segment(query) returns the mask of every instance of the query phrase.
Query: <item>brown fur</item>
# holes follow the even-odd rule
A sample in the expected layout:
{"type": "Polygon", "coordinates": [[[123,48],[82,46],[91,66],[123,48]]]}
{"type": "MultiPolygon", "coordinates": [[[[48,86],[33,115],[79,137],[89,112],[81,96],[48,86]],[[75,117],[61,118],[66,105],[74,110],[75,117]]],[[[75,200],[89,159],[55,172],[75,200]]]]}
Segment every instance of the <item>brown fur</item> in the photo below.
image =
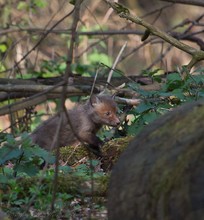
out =
{"type": "MultiPolygon", "coordinates": [[[[116,114],[117,106],[114,100],[109,96],[102,95],[100,96],[94,96],[89,100],[85,104],[77,106],[71,110],[68,110],[68,114],[73,128],[80,140],[88,144],[92,149],[99,151],[100,149],[98,148],[102,143],[100,139],[96,135],[97,131],[104,125],[117,126],[120,122],[116,114]]],[[[79,143],[79,141],[72,131],[69,124],[65,113],[59,113],[41,124],[31,135],[31,137],[34,143],[47,150],[50,150],[59,120],[62,114],[62,125],[59,134],[59,147],[71,145],[75,145],[79,143]]],[[[97,152],[92,151],[96,154],[97,152]]]]}

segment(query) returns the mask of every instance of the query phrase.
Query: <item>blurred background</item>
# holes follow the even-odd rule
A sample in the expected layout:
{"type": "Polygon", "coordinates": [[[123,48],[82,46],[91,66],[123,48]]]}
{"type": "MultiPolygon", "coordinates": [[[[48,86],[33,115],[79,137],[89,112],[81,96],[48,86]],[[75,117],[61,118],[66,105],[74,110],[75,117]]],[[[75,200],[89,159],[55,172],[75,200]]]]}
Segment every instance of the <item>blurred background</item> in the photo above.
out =
{"type": "MultiPolygon", "coordinates": [[[[2,78],[30,78],[53,77],[62,75],[66,68],[66,62],[71,34],[71,27],[73,20],[73,14],[69,15],[74,7],[71,1],[63,0],[58,1],[54,0],[29,0],[25,1],[13,0],[0,0],[0,83],[2,78]],[[67,16],[63,21],[59,21],[65,16],[67,16]]],[[[127,45],[118,63],[117,68],[125,75],[141,75],[149,71],[155,71],[163,73],[178,70],[183,65],[189,64],[190,56],[186,53],[174,47],[155,36],[151,36],[146,40],[142,42],[141,38],[145,30],[144,28],[119,17],[104,1],[94,0],[83,1],[77,35],[77,45],[74,49],[74,59],[72,65],[72,70],[73,74],[84,76],[94,76],[99,62],[111,67],[119,52],[122,46],[127,42],[127,45]]],[[[204,14],[203,7],[190,5],[177,4],[156,0],[140,0],[134,1],[130,0],[124,1],[115,1],[127,7],[134,14],[162,30],[171,34],[185,43],[195,48],[199,49],[203,49],[204,29],[204,14]]],[[[4,128],[8,125],[8,116],[2,116],[0,126],[4,128]]],[[[203,62],[199,62],[194,68],[202,68],[203,62]]],[[[104,76],[107,76],[109,69],[104,67],[104,76]]]]}
{"type": "MultiPolygon", "coordinates": [[[[85,0],[81,12],[81,19],[78,28],[79,33],[78,38],[78,46],[75,50],[75,64],[93,64],[99,61],[109,65],[113,62],[123,44],[127,41],[127,46],[124,52],[118,67],[127,75],[141,74],[141,70],[156,68],[160,68],[166,71],[171,71],[189,62],[189,56],[185,53],[172,47],[158,38],[152,37],[145,42],[141,42],[141,36],[144,31],[142,27],[128,22],[117,15],[103,1],[85,0]]],[[[16,74],[27,74],[42,68],[42,61],[45,67],[45,61],[52,61],[62,65],[61,68],[63,71],[63,57],[66,57],[70,36],[70,30],[72,21],[72,17],[68,17],[56,26],[40,44],[39,46],[28,55],[24,59],[15,70],[6,73],[1,71],[9,69],[33,48],[43,34],[64,16],[72,10],[73,6],[69,1],[43,0],[12,1],[0,0],[0,20],[1,18],[0,33],[1,73],[0,77],[5,77],[9,76],[14,78],[16,74]]],[[[188,32],[202,39],[204,34],[203,31],[204,20],[202,17],[197,24],[196,19],[203,15],[203,7],[193,6],[181,4],[174,4],[157,0],[150,1],[146,0],[136,0],[119,1],[119,3],[124,4],[133,13],[166,32],[178,32],[181,36],[194,21],[193,27],[188,32]]],[[[184,41],[189,45],[199,49],[199,45],[191,41],[184,41]]]]}

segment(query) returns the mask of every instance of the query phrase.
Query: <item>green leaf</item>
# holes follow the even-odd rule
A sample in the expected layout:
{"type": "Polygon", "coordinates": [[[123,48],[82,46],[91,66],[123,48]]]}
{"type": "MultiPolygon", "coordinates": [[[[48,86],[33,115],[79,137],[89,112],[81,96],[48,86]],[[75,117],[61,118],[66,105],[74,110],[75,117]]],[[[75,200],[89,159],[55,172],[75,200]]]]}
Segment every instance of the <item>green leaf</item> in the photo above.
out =
{"type": "Polygon", "coordinates": [[[23,152],[21,149],[17,148],[12,149],[11,147],[3,147],[1,148],[0,149],[0,154],[1,156],[0,161],[0,165],[2,165],[6,162],[13,159],[18,159],[20,155],[21,156],[23,152]]]}
{"type": "Polygon", "coordinates": [[[127,131],[128,135],[135,135],[139,133],[142,129],[143,126],[140,126],[140,124],[133,123],[135,124],[131,124],[131,125],[127,127],[127,131]]]}
{"type": "Polygon", "coordinates": [[[132,89],[132,90],[137,91],[140,89],[140,85],[137,83],[136,83],[130,82],[132,83],[128,83],[127,86],[132,89]]]}
{"type": "Polygon", "coordinates": [[[79,165],[75,168],[75,175],[80,176],[87,176],[87,174],[88,174],[90,170],[89,167],[88,168],[86,164],[81,164],[79,165]]]}
{"type": "Polygon", "coordinates": [[[153,77],[154,81],[158,82],[159,83],[163,82],[162,81],[162,80],[161,76],[157,76],[157,75],[153,77]]]}
{"type": "Polygon", "coordinates": [[[8,183],[9,179],[8,177],[2,174],[0,174],[0,183],[8,183]]]}
{"type": "Polygon", "coordinates": [[[146,122],[148,124],[152,122],[157,118],[158,118],[159,114],[155,112],[150,112],[148,113],[144,115],[143,114],[143,118],[146,122]]]}
{"type": "Polygon", "coordinates": [[[5,44],[0,44],[0,52],[2,53],[6,52],[8,48],[7,47],[5,44]]]}
{"type": "Polygon", "coordinates": [[[98,165],[99,165],[99,160],[91,160],[90,162],[94,168],[95,167],[98,165]]]}
{"type": "Polygon", "coordinates": [[[174,90],[170,93],[180,99],[185,99],[185,97],[183,93],[183,90],[181,89],[176,89],[174,90]]]}
{"type": "Polygon", "coordinates": [[[200,97],[204,97],[204,90],[200,90],[198,93],[199,98],[200,97]]]}
{"type": "Polygon", "coordinates": [[[41,157],[48,163],[54,163],[55,161],[55,157],[49,152],[44,149],[41,148],[37,146],[35,146],[30,149],[32,151],[33,155],[40,157],[41,157]]]}
{"type": "Polygon", "coordinates": [[[199,85],[204,85],[204,75],[191,75],[191,77],[190,77],[194,83],[195,83],[199,85]]]}
{"type": "Polygon", "coordinates": [[[172,95],[172,93],[170,92],[161,92],[159,93],[161,97],[168,97],[172,95]]]}
{"type": "Polygon", "coordinates": [[[70,0],[70,2],[69,0],[70,4],[75,5],[75,0],[70,0]]]}
{"type": "Polygon", "coordinates": [[[69,166],[67,165],[65,166],[61,166],[60,165],[59,170],[66,174],[71,172],[72,170],[73,169],[69,166]]]}
{"type": "Polygon", "coordinates": [[[111,65],[111,63],[112,63],[110,58],[106,54],[97,52],[95,52],[91,53],[88,57],[88,60],[93,64],[102,63],[106,65],[111,65]]]}
{"type": "Polygon", "coordinates": [[[29,7],[27,2],[23,1],[20,1],[17,6],[17,9],[20,10],[25,10],[29,8],[27,7],[29,7]]]}
{"type": "Polygon", "coordinates": [[[167,78],[167,82],[170,81],[182,81],[182,79],[179,73],[170,73],[172,74],[168,74],[166,78],[167,78]]]}
{"type": "Polygon", "coordinates": [[[151,104],[147,103],[148,104],[144,103],[142,103],[137,107],[136,112],[140,114],[144,112],[148,111],[154,108],[155,106],[151,104]]]}
{"type": "Polygon", "coordinates": [[[46,7],[47,3],[45,0],[34,0],[33,2],[37,7],[42,8],[46,7]]]}
{"type": "Polygon", "coordinates": [[[7,143],[5,143],[11,145],[15,144],[16,141],[13,135],[11,134],[7,134],[6,139],[7,143]]]}
{"type": "Polygon", "coordinates": [[[151,76],[151,77],[156,75],[157,74],[158,75],[160,70],[162,69],[156,69],[154,70],[142,70],[142,75],[147,76],[151,76]]]}
{"type": "Polygon", "coordinates": [[[39,168],[31,162],[27,162],[27,163],[18,164],[18,165],[14,167],[14,170],[18,172],[19,173],[25,173],[30,176],[34,176],[35,175],[39,172],[39,168]]]}
{"type": "Polygon", "coordinates": [[[33,145],[32,141],[28,133],[25,133],[21,134],[21,143],[23,144],[21,144],[23,148],[29,147],[33,145]]]}
{"type": "Polygon", "coordinates": [[[174,74],[170,74],[167,76],[167,80],[166,87],[167,85],[167,90],[171,91],[178,88],[182,87],[184,84],[184,82],[181,77],[180,74],[176,73],[172,73],[174,74]]]}
{"type": "Polygon", "coordinates": [[[65,70],[67,65],[66,64],[64,61],[63,64],[62,62],[59,66],[59,70],[61,71],[64,71],[65,70]]]}

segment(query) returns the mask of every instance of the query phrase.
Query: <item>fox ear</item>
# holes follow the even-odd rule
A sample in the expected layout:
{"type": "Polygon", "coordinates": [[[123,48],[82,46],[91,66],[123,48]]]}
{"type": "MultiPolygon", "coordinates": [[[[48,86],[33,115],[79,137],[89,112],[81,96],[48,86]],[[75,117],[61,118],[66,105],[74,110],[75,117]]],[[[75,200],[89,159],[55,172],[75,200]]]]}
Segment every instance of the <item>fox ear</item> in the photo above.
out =
{"type": "Polygon", "coordinates": [[[90,98],[90,102],[92,106],[93,107],[101,102],[101,101],[97,95],[92,95],[90,98]]]}

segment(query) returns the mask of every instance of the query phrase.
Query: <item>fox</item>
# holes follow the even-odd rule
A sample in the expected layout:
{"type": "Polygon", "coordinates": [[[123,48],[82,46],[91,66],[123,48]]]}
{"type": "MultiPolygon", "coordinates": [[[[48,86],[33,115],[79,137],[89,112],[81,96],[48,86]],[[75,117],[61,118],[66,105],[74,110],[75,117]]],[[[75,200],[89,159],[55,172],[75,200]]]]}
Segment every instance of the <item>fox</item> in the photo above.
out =
{"type": "Polygon", "coordinates": [[[51,147],[56,130],[60,117],[62,117],[62,122],[61,127],[59,131],[58,141],[58,145],[53,147],[54,149],[58,147],[71,146],[77,145],[81,142],[86,143],[87,148],[91,151],[97,156],[102,157],[101,149],[100,149],[104,142],[97,136],[97,133],[102,126],[105,125],[116,127],[120,124],[120,120],[117,114],[117,105],[113,97],[108,95],[93,95],[83,104],[79,104],[71,110],[66,110],[69,118],[69,124],[68,122],[66,112],[61,112],[53,116],[44,122],[31,133],[31,138],[33,143],[49,151],[52,150],[51,147]]]}

